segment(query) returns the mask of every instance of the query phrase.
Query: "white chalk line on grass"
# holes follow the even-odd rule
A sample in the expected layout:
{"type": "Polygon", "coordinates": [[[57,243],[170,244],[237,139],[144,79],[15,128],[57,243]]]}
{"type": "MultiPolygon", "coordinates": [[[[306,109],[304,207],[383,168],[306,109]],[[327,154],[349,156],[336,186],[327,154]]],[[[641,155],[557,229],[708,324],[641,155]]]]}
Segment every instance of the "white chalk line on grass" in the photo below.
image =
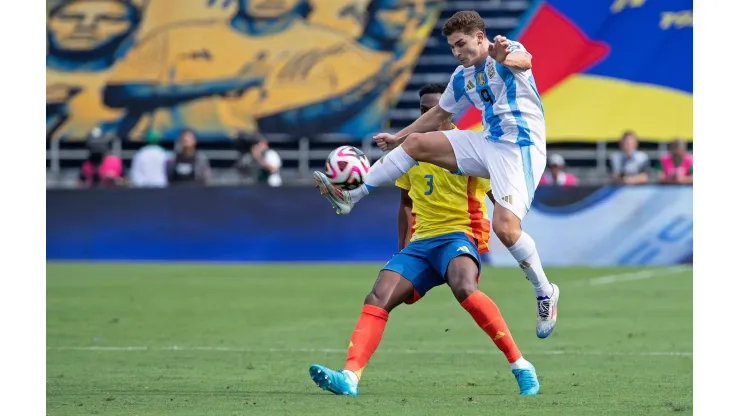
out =
{"type": "Polygon", "coordinates": [[[633,272],[609,275],[594,277],[588,280],[591,285],[602,285],[622,282],[640,280],[679,274],[691,271],[692,268],[680,266],[655,269],[650,269],[633,272]]]}
{"type": "MultiPolygon", "coordinates": [[[[335,348],[252,348],[205,346],[169,346],[159,347],[137,346],[60,346],[54,347],[48,346],[46,350],[67,351],[196,351],[219,352],[264,353],[318,353],[345,354],[347,350],[335,348]]],[[[657,357],[661,356],[672,357],[694,357],[692,352],[665,351],[661,352],[629,352],[607,351],[579,351],[553,350],[551,351],[537,351],[527,352],[527,355],[559,355],[592,356],[650,356],[657,357]]],[[[377,352],[391,354],[413,354],[452,355],[464,354],[475,355],[493,355],[499,352],[493,349],[489,350],[457,350],[453,349],[447,350],[417,349],[381,349],[377,352]]]]}

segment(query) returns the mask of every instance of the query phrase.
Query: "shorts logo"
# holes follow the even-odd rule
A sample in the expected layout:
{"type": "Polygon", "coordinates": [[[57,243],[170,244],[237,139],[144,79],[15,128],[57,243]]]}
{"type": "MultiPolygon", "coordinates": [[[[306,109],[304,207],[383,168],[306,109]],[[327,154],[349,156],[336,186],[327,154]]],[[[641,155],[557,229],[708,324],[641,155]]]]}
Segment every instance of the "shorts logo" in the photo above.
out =
{"type": "Polygon", "coordinates": [[[470,252],[467,246],[459,246],[456,251],[459,251],[470,254],[470,252]]]}
{"type": "Polygon", "coordinates": [[[476,73],[476,80],[479,86],[484,86],[485,84],[485,75],[483,72],[480,72],[476,73]]]}
{"type": "Polygon", "coordinates": [[[511,195],[507,195],[502,198],[503,201],[509,204],[513,204],[513,197],[511,195]]]}

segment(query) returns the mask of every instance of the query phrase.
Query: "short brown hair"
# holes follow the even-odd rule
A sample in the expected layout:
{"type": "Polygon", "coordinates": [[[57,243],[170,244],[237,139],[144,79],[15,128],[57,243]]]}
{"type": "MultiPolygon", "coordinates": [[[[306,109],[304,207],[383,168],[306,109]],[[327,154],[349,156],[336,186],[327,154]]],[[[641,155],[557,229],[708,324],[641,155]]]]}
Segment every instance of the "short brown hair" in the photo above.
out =
{"type": "Polygon", "coordinates": [[[458,32],[462,32],[468,35],[470,35],[477,31],[482,31],[485,35],[485,23],[477,11],[459,11],[449,18],[444,24],[442,30],[442,34],[446,37],[458,32]]]}

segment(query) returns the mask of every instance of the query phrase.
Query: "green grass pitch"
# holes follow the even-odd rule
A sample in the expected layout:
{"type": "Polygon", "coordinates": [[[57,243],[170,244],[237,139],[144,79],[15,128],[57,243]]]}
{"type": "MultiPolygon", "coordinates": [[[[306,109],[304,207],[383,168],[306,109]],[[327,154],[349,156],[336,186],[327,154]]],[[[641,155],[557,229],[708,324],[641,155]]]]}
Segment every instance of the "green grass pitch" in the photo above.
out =
{"type": "Polygon", "coordinates": [[[341,368],[351,330],[380,265],[329,264],[275,265],[190,265],[64,264],[48,263],[47,268],[47,415],[56,415],[438,415],[629,415],[692,414],[692,269],[548,268],[549,278],[561,287],[558,324],[552,336],[542,341],[535,336],[535,308],[532,288],[517,269],[484,267],[480,288],[497,302],[521,351],[537,368],[542,390],[538,397],[521,397],[503,356],[454,299],[447,287],[436,288],[417,304],[392,311],[381,346],[364,371],[358,398],[334,396],[317,388],[307,376],[311,362],[341,368]]]}

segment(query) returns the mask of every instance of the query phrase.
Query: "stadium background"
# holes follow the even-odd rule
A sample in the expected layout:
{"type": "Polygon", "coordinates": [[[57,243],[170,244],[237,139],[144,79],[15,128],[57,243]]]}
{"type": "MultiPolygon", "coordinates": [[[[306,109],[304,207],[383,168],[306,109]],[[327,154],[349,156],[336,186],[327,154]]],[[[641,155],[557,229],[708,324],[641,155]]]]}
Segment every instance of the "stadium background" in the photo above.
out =
{"type": "MultiPolygon", "coordinates": [[[[537,239],[545,264],[576,265],[672,264],[692,259],[692,187],[669,187],[653,184],[637,187],[615,187],[608,184],[607,158],[624,130],[635,130],[641,146],[655,164],[669,140],[679,137],[692,143],[692,56],[682,51],[692,38],[690,1],[603,0],[576,7],[574,2],[510,0],[486,1],[330,1],[295,0],[276,3],[254,0],[159,0],[47,1],[47,7],[47,259],[314,261],[348,260],[379,261],[392,254],[395,243],[395,193],[389,189],[366,201],[351,219],[336,218],[325,202],[308,188],[311,170],[321,168],[326,154],[339,144],[354,143],[375,159],[382,153],[367,139],[374,132],[401,128],[418,116],[417,88],[428,82],[446,83],[455,63],[439,31],[444,20],[461,7],[477,9],[486,20],[489,35],[503,33],[521,40],[535,57],[535,73],[548,122],[548,152],[562,154],[584,189],[540,188],[524,227],[537,239]],[[180,128],[195,129],[199,149],[209,157],[214,173],[211,183],[220,189],[140,190],[128,189],[68,190],[75,187],[80,166],[88,154],[85,141],[93,129],[100,128],[111,149],[127,166],[147,135],[158,137],[169,149],[180,128]],[[241,156],[234,143],[238,134],[267,137],[282,158],[283,189],[255,186],[253,179],[239,174],[233,164],[241,156]],[[94,41],[76,45],[72,33],[80,22],[92,22],[98,31],[94,41]],[[327,227],[337,230],[357,222],[389,225],[365,227],[360,232],[325,235],[327,227]],[[298,209],[311,213],[310,220],[297,214],[298,209]]],[[[471,111],[455,118],[459,128],[480,129],[478,113],[471,111]]],[[[510,264],[504,248],[494,243],[489,260],[497,264],[510,264]]]]}
{"type": "MultiPolygon", "coordinates": [[[[47,0],[46,403],[47,415],[304,415],[389,414],[626,415],[691,413],[693,409],[692,266],[693,234],[692,186],[660,184],[654,171],[645,186],[619,186],[608,179],[607,162],[624,130],[635,130],[643,150],[655,164],[675,136],[692,143],[692,2],[683,0],[379,0],[47,0]],[[350,216],[337,216],[311,185],[310,174],[336,145],[353,143],[375,159],[382,155],[366,137],[371,132],[402,127],[418,116],[418,88],[429,81],[446,83],[456,64],[439,32],[444,19],[461,9],[476,9],[485,19],[489,34],[515,35],[531,52],[548,125],[548,152],[561,154],[580,186],[540,186],[523,227],[536,241],[550,280],[561,287],[558,327],[545,341],[535,338],[532,289],[494,236],[479,285],[498,304],[520,349],[536,367],[542,386],[539,397],[522,399],[500,353],[444,288],[429,292],[420,303],[395,309],[378,350],[365,371],[357,399],[323,395],[306,376],[310,362],[340,367],[361,304],[381,264],[395,252],[398,190],[389,185],[363,201],[350,216]],[[214,171],[209,185],[172,186],[162,189],[136,189],[127,184],[133,154],[154,138],[173,151],[175,133],[182,127],[192,128],[214,171]],[[242,155],[237,134],[264,135],[283,160],[281,187],[270,187],[234,167],[242,155]],[[110,153],[121,158],[125,168],[120,186],[83,188],[77,180],[97,127],[110,153]]],[[[478,129],[474,112],[455,120],[463,128],[478,129]]]]}

